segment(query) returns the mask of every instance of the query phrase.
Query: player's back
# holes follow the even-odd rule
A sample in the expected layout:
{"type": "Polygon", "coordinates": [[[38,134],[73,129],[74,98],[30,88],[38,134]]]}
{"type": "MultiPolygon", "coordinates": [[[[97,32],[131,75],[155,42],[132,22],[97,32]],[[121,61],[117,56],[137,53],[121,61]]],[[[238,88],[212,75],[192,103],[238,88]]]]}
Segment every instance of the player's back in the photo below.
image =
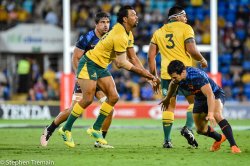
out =
{"type": "Polygon", "coordinates": [[[162,78],[166,79],[170,79],[170,77],[167,72],[167,67],[172,60],[179,60],[183,62],[185,66],[192,66],[192,59],[190,55],[186,52],[185,47],[185,40],[189,39],[190,38],[194,38],[194,34],[193,29],[189,25],[182,22],[176,21],[175,22],[171,22],[164,25],[154,33],[153,37],[151,41],[153,43],[157,45],[159,49],[159,51],[161,55],[162,78]]]}
{"type": "Polygon", "coordinates": [[[90,31],[85,34],[80,36],[78,41],[76,43],[76,47],[86,52],[94,48],[97,43],[99,42],[99,38],[96,35],[94,30],[92,30],[90,31]]]}
{"type": "Polygon", "coordinates": [[[201,87],[207,84],[210,84],[212,90],[216,95],[216,91],[217,92],[222,90],[205,72],[197,68],[192,67],[188,67],[186,68],[187,74],[187,76],[185,81],[181,81],[180,84],[180,86],[184,87],[189,90],[192,91],[196,94],[196,98],[198,98],[205,99],[206,97],[204,95],[201,91],[201,87]]]}
{"type": "Polygon", "coordinates": [[[111,61],[113,61],[116,57],[115,52],[125,52],[128,46],[129,47],[133,42],[133,36],[131,30],[128,35],[125,29],[121,24],[117,23],[118,24],[115,24],[111,31],[105,34],[100,40],[94,49],[89,51],[86,55],[87,55],[89,59],[90,59],[100,66],[104,68],[106,68],[111,61]]]}

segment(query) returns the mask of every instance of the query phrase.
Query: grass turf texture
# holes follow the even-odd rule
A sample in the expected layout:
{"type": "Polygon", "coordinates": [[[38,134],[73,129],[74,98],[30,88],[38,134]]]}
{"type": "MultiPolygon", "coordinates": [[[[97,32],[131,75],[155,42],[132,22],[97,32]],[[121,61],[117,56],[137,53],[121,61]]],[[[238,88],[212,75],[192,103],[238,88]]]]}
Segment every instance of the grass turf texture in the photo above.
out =
{"type": "MultiPolygon", "coordinates": [[[[48,147],[41,147],[39,142],[41,134],[43,130],[41,126],[49,125],[52,121],[18,120],[0,120],[0,125],[30,125],[34,128],[0,128],[0,165],[4,165],[4,161],[14,160],[29,161],[33,160],[40,161],[52,161],[57,165],[85,165],[89,166],[96,165],[106,166],[138,165],[169,165],[199,166],[226,165],[224,166],[235,165],[245,166],[250,165],[250,129],[250,120],[229,120],[234,128],[238,126],[248,126],[248,130],[234,130],[235,139],[243,152],[240,154],[231,154],[228,142],[223,143],[220,151],[216,152],[209,152],[209,148],[214,141],[210,138],[200,136],[196,134],[196,138],[199,144],[199,149],[193,149],[189,147],[186,140],[180,134],[180,128],[184,124],[184,120],[176,120],[172,132],[172,137],[173,149],[162,149],[163,137],[163,132],[160,120],[113,120],[112,127],[107,136],[108,142],[116,148],[114,149],[97,149],[93,147],[94,140],[86,134],[86,130],[89,125],[93,124],[94,120],[82,120],[78,119],[74,126],[85,126],[82,128],[73,128],[72,132],[74,140],[76,144],[76,148],[69,148],[65,146],[61,137],[55,132],[51,138],[48,147]]],[[[221,133],[217,126],[216,130],[221,133]]]]}

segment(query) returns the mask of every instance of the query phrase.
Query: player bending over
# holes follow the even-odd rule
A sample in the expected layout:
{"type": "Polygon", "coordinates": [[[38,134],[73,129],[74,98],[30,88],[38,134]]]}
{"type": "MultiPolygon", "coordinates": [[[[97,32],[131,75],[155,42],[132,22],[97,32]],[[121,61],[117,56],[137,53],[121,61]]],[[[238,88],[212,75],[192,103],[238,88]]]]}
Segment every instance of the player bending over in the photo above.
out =
{"type": "Polygon", "coordinates": [[[186,90],[191,92],[195,95],[195,99],[193,111],[193,116],[195,124],[197,129],[197,133],[209,137],[213,138],[215,141],[211,147],[209,151],[218,151],[222,143],[227,139],[230,144],[232,154],[233,153],[241,153],[240,149],[237,145],[234,138],[232,129],[230,125],[226,119],[222,116],[223,106],[225,99],[225,95],[223,90],[203,71],[197,68],[189,67],[185,67],[183,63],[178,60],[174,60],[169,64],[168,68],[168,72],[172,80],[170,84],[168,93],[166,97],[161,101],[162,105],[162,112],[169,106],[170,99],[171,97],[178,87],[178,86],[186,90]],[[218,123],[223,133],[223,134],[217,133],[213,128],[216,124],[218,123]],[[208,121],[210,121],[210,125],[208,125],[208,121]]]}

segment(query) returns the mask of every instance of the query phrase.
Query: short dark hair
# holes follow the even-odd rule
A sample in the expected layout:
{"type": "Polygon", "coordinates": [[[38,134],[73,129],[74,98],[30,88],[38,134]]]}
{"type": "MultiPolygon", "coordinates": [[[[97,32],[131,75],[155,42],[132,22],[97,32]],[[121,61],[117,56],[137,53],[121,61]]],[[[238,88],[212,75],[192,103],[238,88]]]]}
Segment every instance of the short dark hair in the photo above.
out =
{"type": "Polygon", "coordinates": [[[118,12],[117,15],[117,22],[118,22],[122,24],[123,22],[123,17],[128,17],[128,10],[133,10],[133,7],[128,5],[121,7],[118,12]]]}
{"type": "Polygon", "coordinates": [[[108,18],[110,21],[110,15],[108,13],[104,12],[98,12],[95,17],[95,23],[98,24],[101,19],[104,18],[108,18]]]}
{"type": "Polygon", "coordinates": [[[168,16],[169,17],[172,15],[177,14],[184,10],[184,8],[180,6],[176,5],[172,7],[171,7],[169,11],[168,16]]]}
{"type": "Polygon", "coordinates": [[[183,70],[185,70],[186,67],[185,67],[184,63],[178,60],[173,60],[173,62],[172,60],[168,66],[168,74],[170,75],[176,72],[177,74],[181,74],[183,70]]]}

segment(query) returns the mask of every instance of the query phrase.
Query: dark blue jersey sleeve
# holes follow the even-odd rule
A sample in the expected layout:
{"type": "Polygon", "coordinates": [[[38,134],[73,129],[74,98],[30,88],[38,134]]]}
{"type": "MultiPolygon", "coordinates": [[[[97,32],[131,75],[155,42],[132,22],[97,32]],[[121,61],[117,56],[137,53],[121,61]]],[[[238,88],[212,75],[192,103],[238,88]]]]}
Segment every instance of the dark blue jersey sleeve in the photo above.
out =
{"type": "Polygon", "coordinates": [[[91,31],[90,31],[84,35],[81,35],[79,38],[79,39],[76,44],[76,47],[80,49],[85,51],[86,52],[91,49],[93,49],[98,42],[99,42],[99,38],[95,35],[95,31],[93,30],[91,31]]]}
{"type": "Polygon", "coordinates": [[[88,41],[86,36],[87,34],[83,35],[82,34],[79,38],[79,39],[76,43],[76,47],[80,49],[85,51],[88,45],[88,41]]]}

